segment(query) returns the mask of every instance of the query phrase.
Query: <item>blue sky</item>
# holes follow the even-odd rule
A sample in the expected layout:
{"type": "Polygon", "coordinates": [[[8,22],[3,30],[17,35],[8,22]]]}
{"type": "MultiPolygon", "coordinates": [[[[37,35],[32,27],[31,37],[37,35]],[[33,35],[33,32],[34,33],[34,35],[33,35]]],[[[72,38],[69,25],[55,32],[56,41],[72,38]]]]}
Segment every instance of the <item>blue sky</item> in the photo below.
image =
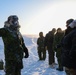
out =
{"type": "Polygon", "coordinates": [[[65,24],[66,20],[70,18],[74,18],[75,20],[76,16],[75,18],[76,13],[75,8],[76,10],[75,6],[76,8],[76,1],[74,0],[0,0],[0,11],[1,9],[0,14],[0,28],[3,27],[4,23],[7,19],[8,16],[13,15],[17,15],[19,18],[19,22],[21,26],[21,29],[20,30],[22,34],[37,34],[41,31],[45,32],[43,33],[45,34],[54,27],[56,28],[61,27],[63,29],[65,29],[65,24]]]}

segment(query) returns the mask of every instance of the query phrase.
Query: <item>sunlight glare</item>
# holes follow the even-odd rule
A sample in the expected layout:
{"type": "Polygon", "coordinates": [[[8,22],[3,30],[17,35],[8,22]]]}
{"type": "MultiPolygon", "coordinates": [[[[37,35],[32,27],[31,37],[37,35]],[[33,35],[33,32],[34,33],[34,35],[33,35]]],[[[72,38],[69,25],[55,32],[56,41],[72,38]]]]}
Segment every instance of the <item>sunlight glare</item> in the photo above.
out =
{"type": "Polygon", "coordinates": [[[75,18],[76,11],[75,10],[76,5],[75,2],[73,2],[69,1],[69,2],[66,1],[62,2],[64,1],[56,3],[55,3],[51,5],[46,5],[48,6],[44,9],[40,9],[39,13],[35,14],[29,21],[29,23],[27,23],[27,29],[28,33],[32,34],[30,33],[37,34],[41,31],[45,32],[43,33],[45,34],[53,28],[54,28],[58,29],[56,28],[60,27],[64,30],[66,27],[65,28],[66,22],[66,20],[71,18],[75,18]],[[30,30],[31,31],[28,30],[29,28],[30,30]]]}

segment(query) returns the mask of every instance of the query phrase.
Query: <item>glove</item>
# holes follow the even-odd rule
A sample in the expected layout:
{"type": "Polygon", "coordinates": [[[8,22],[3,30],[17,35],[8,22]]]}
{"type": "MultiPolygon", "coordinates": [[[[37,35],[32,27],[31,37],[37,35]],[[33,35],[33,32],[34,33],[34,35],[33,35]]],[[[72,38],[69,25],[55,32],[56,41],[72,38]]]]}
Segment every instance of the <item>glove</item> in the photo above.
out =
{"type": "Polygon", "coordinates": [[[29,56],[29,54],[25,54],[24,58],[28,58],[29,56]]]}
{"type": "Polygon", "coordinates": [[[29,56],[28,50],[25,46],[24,52],[25,54],[24,58],[28,58],[29,56]]]}

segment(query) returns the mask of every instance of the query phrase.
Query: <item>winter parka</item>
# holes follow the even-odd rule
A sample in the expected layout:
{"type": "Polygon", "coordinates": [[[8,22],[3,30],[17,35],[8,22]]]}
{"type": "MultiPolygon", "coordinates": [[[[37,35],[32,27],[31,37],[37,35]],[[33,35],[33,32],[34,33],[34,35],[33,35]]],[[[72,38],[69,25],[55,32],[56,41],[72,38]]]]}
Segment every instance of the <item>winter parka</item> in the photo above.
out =
{"type": "Polygon", "coordinates": [[[3,27],[5,28],[0,28],[0,37],[2,37],[4,45],[4,51],[5,57],[5,61],[9,61],[9,60],[17,62],[21,62],[23,57],[24,51],[26,55],[28,52],[28,51],[24,43],[24,41],[21,34],[19,33],[21,32],[16,32],[11,30],[8,28],[3,27]]]}
{"type": "MultiPolygon", "coordinates": [[[[61,41],[63,37],[64,33],[63,32],[59,33],[58,32],[55,34],[55,38],[54,45],[55,47],[59,45],[60,46],[61,46],[61,41]]],[[[56,53],[56,57],[60,58],[62,53],[62,47],[59,47],[60,48],[55,48],[56,53]]]]}
{"type": "Polygon", "coordinates": [[[63,42],[63,47],[62,60],[63,66],[68,67],[66,68],[71,68],[76,69],[76,29],[75,29],[72,31],[64,37],[63,42]]]}

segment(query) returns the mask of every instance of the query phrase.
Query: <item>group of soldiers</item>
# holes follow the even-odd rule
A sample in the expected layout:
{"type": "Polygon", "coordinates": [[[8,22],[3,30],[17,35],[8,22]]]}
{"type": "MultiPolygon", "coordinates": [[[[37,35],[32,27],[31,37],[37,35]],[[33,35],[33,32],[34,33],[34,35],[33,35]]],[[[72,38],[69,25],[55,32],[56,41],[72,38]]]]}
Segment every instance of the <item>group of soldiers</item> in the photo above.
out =
{"type": "MultiPolygon", "coordinates": [[[[52,68],[56,65],[55,60],[55,52],[56,54],[57,59],[58,63],[58,67],[57,70],[59,71],[63,71],[63,67],[65,67],[65,69],[66,75],[76,75],[76,20],[72,19],[70,19],[66,21],[66,27],[67,27],[65,31],[64,31],[60,28],[57,29],[57,30],[54,28],[45,35],[45,38],[42,31],[41,33],[40,31],[39,35],[39,39],[38,37],[37,42],[38,47],[37,48],[38,52],[39,60],[45,60],[46,58],[46,49],[48,52],[48,58],[49,62],[48,62],[50,67],[52,68]]],[[[5,21],[4,26],[3,28],[0,28],[0,38],[1,36],[4,44],[5,63],[5,75],[21,75],[21,70],[23,67],[23,63],[22,59],[24,58],[28,58],[29,57],[29,53],[27,48],[24,42],[24,40],[19,30],[20,28],[19,22],[18,21],[18,17],[16,15],[12,15],[7,18],[7,21],[5,21]]]]}
{"type": "Polygon", "coordinates": [[[48,54],[49,66],[53,68],[56,64],[55,61],[55,53],[56,51],[56,55],[59,67],[58,66],[57,70],[62,71],[63,71],[63,67],[61,63],[61,50],[62,52],[60,45],[60,43],[63,37],[64,33],[65,32],[61,30],[63,29],[59,28],[57,30],[54,28],[46,34],[44,38],[43,32],[40,32],[39,34],[39,38],[37,39],[38,51],[39,60],[45,60],[46,58],[46,49],[48,52],[48,54]]]}
{"type": "Polygon", "coordinates": [[[39,37],[37,41],[38,48],[38,52],[39,60],[45,60],[46,59],[46,49],[48,51],[48,55],[49,65],[52,69],[56,64],[55,61],[55,52],[56,54],[56,55],[58,63],[58,68],[56,68],[56,70],[61,71],[65,70],[66,74],[67,75],[76,75],[76,20],[72,19],[68,19],[66,22],[66,29],[64,31],[60,28],[57,29],[57,30],[54,28],[45,35],[45,38],[42,31],[41,33],[40,31],[39,36],[39,37]],[[45,58],[45,59],[41,59],[44,58],[45,58]]]}

